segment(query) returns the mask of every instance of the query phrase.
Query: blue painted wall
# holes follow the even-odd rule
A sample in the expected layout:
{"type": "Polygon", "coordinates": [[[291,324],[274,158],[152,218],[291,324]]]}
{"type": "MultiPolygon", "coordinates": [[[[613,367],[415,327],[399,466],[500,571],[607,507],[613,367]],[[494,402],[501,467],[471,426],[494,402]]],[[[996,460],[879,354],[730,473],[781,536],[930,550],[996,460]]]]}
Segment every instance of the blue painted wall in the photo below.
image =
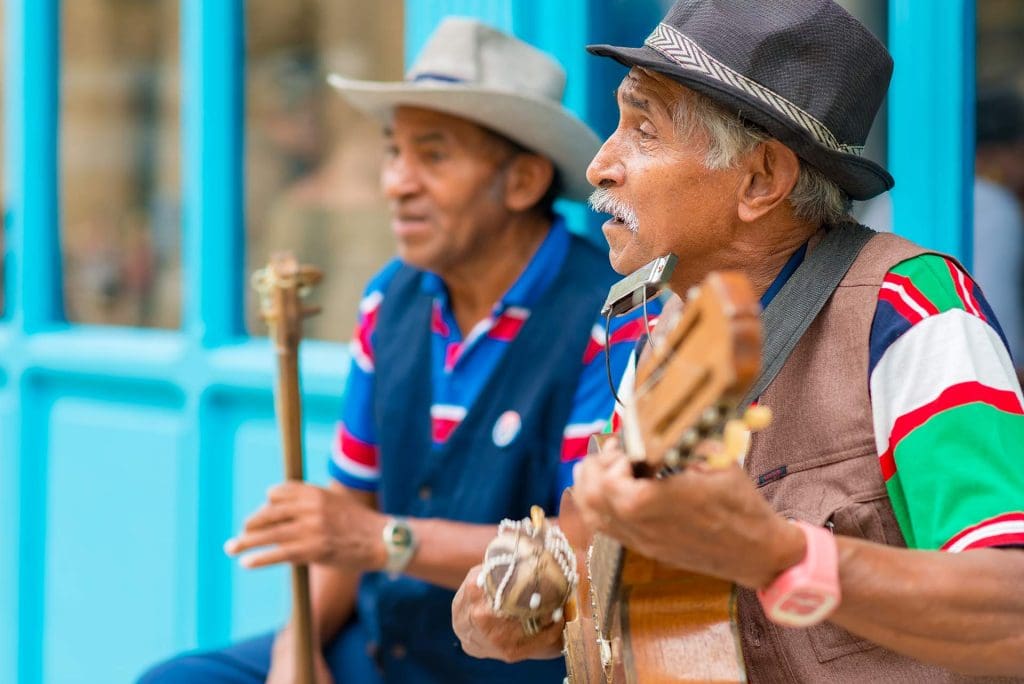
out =
{"type": "MultiPolygon", "coordinates": [[[[57,122],[59,7],[57,0],[6,0],[4,14],[4,156],[7,310],[0,324],[0,683],[127,682],[154,660],[183,649],[212,646],[280,623],[286,613],[286,576],[282,570],[243,572],[223,555],[221,546],[281,474],[271,392],[272,356],[265,340],[245,338],[241,322],[243,290],[243,0],[182,0],[183,122],[183,323],[180,331],[149,331],[67,324],[62,317],[57,205],[57,122]]],[[[890,115],[897,226],[926,243],[965,257],[970,114],[973,8],[969,0],[955,0],[956,14],[928,0],[893,0],[891,26],[898,75],[890,115]]],[[[663,11],[658,0],[418,0],[407,3],[407,57],[414,55],[439,19],[449,13],[477,15],[540,45],[563,61],[569,73],[568,103],[603,135],[616,120],[610,92],[623,73],[613,62],[588,57],[581,47],[589,42],[640,42],[663,11]]],[[[319,481],[348,359],[340,345],[305,343],[302,359],[309,471],[319,481]]],[[[585,231],[595,228],[580,207],[566,207],[585,231]]]]}
{"type": "Polygon", "coordinates": [[[958,257],[965,266],[971,268],[973,236],[973,214],[975,35],[976,13],[974,0],[946,0],[937,3],[924,0],[889,0],[889,45],[895,64],[889,99],[889,169],[897,182],[892,192],[895,231],[925,246],[958,257]]]}

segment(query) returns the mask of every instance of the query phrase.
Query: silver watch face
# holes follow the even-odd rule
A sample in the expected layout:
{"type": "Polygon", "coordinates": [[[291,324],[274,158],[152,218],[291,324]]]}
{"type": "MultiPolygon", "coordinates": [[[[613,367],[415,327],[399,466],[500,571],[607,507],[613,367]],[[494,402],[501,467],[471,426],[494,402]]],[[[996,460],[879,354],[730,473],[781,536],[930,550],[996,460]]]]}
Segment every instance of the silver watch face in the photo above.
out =
{"type": "Polygon", "coordinates": [[[410,548],[412,544],[412,532],[410,527],[405,522],[396,522],[390,526],[388,542],[390,546],[396,547],[402,549],[410,548]]]}

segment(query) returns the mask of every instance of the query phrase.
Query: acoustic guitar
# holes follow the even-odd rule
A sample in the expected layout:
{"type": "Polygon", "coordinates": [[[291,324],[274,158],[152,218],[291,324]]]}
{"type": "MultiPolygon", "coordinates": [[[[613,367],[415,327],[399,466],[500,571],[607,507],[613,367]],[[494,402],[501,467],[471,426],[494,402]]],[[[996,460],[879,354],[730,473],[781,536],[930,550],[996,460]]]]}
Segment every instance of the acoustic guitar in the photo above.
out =
{"type": "MultiPolygon", "coordinates": [[[[575,595],[567,607],[564,643],[570,683],[746,682],[736,619],[735,587],[729,582],[669,567],[625,548],[604,534],[590,534],[578,516],[569,490],[563,497],[558,523],[576,551],[579,581],[575,595]]],[[[758,301],[747,278],[737,272],[712,273],[682,301],[675,299],[667,304],[638,363],[631,393],[624,387],[621,432],[604,438],[619,438],[637,477],[670,477],[698,458],[721,467],[744,455],[750,430],[762,428],[770,418],[765,409],[754,409],[742,419],[736,416],[737,406],[760,372],[762,335],[758,301]],[[709,439],[721,440],[722,450],[703,457],[697,447],[709,439]]],[[[592,450],[600,447],[593,439],[592,450]]]]}
{"type": "MultiPolygon", "coordinates": [[[[319,308],[305,306],[302,301],[322,278],[321,272],[313,267],[299,264],[290,253],[275,254],[266,267],[252,274],[252,284],[259,297],[261,315],[268,325],[277,360],[277,377],[275,385],[275,411],[281,433],[285,476],[287,480],[303,481],[303,457],[301,403],[298,372],[298,349],[302,336],[302,320],[319,312],[319,308]]],[[[292,631],[295,641],[295,671],[291,680],[296,684],[314,684],[313,645],[308,565],[292,565],[292,631]]]]}

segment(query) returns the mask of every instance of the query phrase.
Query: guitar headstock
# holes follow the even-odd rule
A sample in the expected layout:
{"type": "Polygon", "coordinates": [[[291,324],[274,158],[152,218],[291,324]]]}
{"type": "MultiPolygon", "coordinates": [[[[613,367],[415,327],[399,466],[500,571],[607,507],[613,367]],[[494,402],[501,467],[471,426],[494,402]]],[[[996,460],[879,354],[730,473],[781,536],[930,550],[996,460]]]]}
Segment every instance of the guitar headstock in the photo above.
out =
{"type": "Polygon", "coordinates": [[[679,468],[693,456],[693,450],[703,439],[721,436],[727,422],[734,417],[737,406],[760,372],[762,333],[759,302],[748,279],[738,272],[714,272],[688,293],[685,303],[676,298],[667,304],[637,367],[632,415],[641,449],[639,454],[631,453],[636,473],[648,475],[679,468]]]}
{"type": "Polygon", "coordinates": [[[312,287],[322,280],[322,271],[308,265],[300,265],[293,254],[285,252],[273,255],[266,267],[253,273],[252,285],[258,294],[261,315],[268,325],[275,345],[280,349],[296,349],[302,336],[302,320],[320,312],[320,307],[305,307],[302,300],[310,294],[312,287]]]}

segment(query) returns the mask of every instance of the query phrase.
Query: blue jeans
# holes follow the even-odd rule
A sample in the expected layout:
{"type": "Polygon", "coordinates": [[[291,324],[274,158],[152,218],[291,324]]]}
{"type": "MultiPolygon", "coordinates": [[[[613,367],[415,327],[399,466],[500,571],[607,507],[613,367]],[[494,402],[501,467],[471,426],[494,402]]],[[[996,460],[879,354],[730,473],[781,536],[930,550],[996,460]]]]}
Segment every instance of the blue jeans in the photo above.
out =
{"type": "MultiPolygon", "coordinates": [[[[276,633],[268,633],[230,646],[221,650],[186,653],[154,666],[138,679],[138,684],[263,684],[269,671],[271,651],[276,633]]],[[[324,656],[336,684],[382,684],[382,679],[375,664],[368,654],[366,638],[358,622],[352,621],[325,647],[324,656]]]]}

